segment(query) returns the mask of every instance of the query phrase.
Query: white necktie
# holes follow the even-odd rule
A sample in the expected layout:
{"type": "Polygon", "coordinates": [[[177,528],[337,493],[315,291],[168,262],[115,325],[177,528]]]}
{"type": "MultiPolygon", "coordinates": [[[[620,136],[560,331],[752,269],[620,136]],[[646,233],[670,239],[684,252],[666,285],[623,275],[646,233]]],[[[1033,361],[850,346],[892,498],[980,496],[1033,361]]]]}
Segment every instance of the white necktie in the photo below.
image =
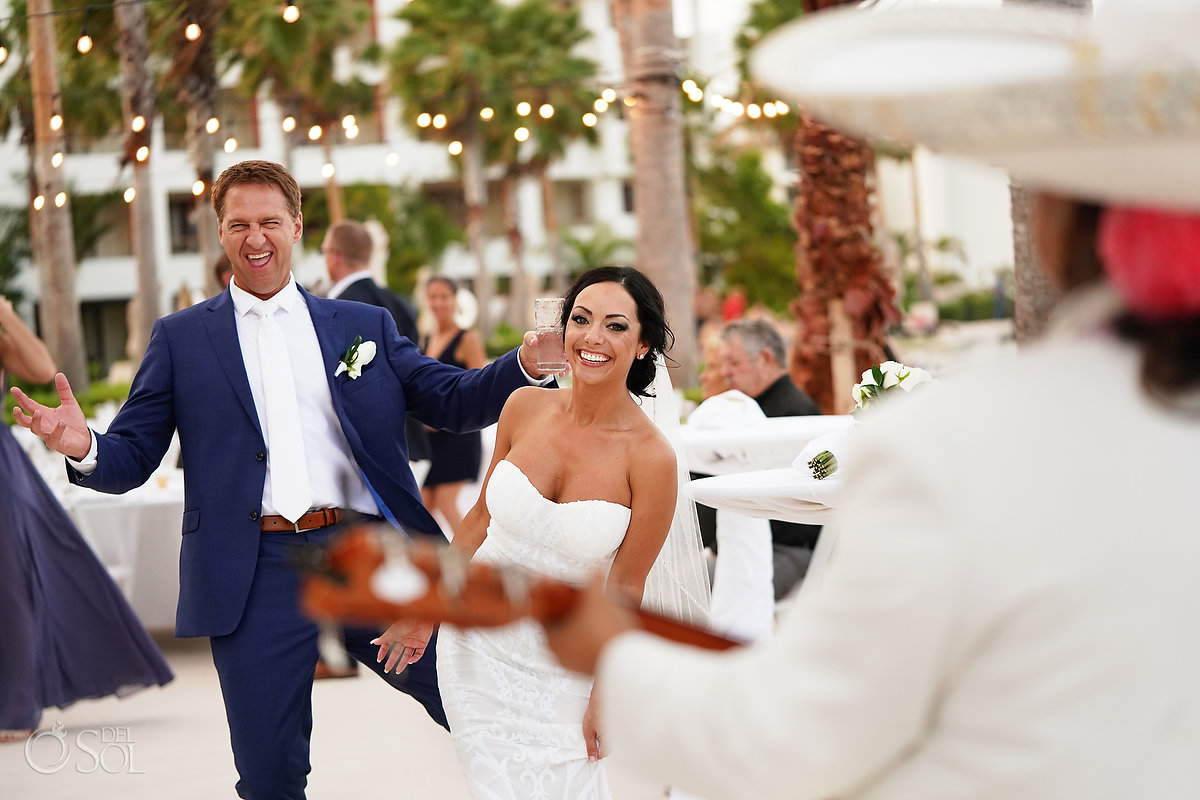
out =
{"type": "Polygon", "coordinates": [[[311,498],[295,384],[284,334],[274,315],[279,307],[275,301],[258,301],[251,310],[260,317],[258,340],[265,405],[266,434],[273,503],[276,509],[290,521],[294,522],[310,508],[311,498]]]}

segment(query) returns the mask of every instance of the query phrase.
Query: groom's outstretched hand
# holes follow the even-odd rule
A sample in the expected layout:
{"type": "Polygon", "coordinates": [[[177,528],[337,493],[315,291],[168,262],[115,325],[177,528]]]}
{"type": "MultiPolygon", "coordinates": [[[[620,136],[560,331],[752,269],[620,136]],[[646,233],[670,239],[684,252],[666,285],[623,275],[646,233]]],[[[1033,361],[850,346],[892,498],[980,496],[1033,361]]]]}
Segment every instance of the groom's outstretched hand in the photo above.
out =
{"type": "Polygon", "coordinates": [[[78,404],[65,375],[61,372],[55,375],[55,382],[61,403],[58,408],[51,408],[34,401],[19,388],[13,387],[11,391],[18,404],[13,411],[14,421],[37,435],[51,449],[78,461],[86,457],[91,447],[91,433],[88,428],[86,418],[78,404]]]}
{"type": "Polygon", "coordinates": [[[580,595],[576,603],[564,617],[543,623],[550,648],[564,667],[585,674],[593,674],[603,648],[614,638],[620,634],[640,627],[631,613],[617,605],[608,595],[603,575],[594,575],[580,595]]]}
{"type": "Polygon", "coordinates": [[[424,654],[434,628],[433,623],[415,623],[402,620],[394,623],[382,634],[370,642],[379,646],[377,662],[384,662],[384,672],[400,673],[409,665],[419,660],[424,654]]]}

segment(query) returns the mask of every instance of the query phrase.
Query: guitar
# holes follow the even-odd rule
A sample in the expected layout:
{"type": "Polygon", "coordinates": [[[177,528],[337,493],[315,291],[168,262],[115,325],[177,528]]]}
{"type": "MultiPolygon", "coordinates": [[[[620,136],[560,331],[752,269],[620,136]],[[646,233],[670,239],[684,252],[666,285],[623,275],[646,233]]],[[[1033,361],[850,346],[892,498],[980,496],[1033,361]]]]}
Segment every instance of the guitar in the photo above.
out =
{"type": "MultiPolygon", "coordinates": [[[[297,566],[303,572],[300,605],[308,617],[321,624],[387,625],[399,619],[433,623],[446,622],[459,627],[498,627],[525,617],[549,624],[568,615],[579,598],[581,589],[513,566],[502,567],[471,561],[428,541],[411,541],[385,525],[359,524],[349,527],[326,546],[305,546],[298,551],[297,566]]],[[[711,650],[727,650],[741,643],[645,610],[633,612],[644,630],[671,640],[711,650]]]]}

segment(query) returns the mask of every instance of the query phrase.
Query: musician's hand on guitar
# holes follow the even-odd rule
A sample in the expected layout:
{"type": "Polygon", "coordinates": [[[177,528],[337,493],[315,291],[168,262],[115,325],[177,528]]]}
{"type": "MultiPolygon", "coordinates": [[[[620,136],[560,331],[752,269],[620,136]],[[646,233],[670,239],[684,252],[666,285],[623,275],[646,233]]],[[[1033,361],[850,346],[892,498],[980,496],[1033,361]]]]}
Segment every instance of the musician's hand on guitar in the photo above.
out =
{"type": "Polygon", "coordinates": [[[606,644],[622,632],[640,628],[631,612],[617,606],[607,595],[603,576],[594,576],[569,612],[553,621],[543,622],[550,648],[564,667],[585,674],[593,674],[600,654],[606,644]]]}
{"type": "Polygon", "coordinates": [[[394,672],[399,675],[408,665],[417,662],[424,654],[434,628],[433,623],[415,623],[401,620],[394,623],[382,634],[370,642],[379,646],[376,662],[384,662],[384,672],[394,672]]]}

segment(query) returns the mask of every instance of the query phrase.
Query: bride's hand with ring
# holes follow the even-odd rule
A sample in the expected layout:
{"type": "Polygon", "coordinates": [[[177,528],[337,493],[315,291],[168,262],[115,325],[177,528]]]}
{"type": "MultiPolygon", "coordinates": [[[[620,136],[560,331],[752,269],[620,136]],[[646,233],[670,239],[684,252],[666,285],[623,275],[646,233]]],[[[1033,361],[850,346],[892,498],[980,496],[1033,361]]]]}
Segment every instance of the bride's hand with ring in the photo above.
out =
{"type": "Polygon", "coordinates": [[[410,664],[415,663],[423,657],[433,632],[434,627],[432,623],[416,623],[402,620],[394,623],[383,633],[370,642],[379,646],[377,662],[384,662],[384,673],[391,672],[399,674],[410,664]]]}

